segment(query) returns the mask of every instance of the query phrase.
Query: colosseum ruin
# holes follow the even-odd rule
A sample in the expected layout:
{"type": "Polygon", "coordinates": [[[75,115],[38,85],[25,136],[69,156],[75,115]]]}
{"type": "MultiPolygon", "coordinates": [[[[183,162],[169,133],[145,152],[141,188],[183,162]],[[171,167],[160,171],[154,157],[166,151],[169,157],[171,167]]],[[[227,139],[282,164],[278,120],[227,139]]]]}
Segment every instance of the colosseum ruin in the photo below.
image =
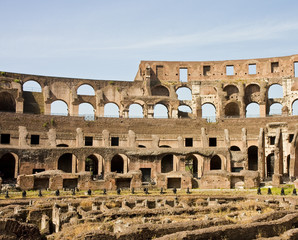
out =
{"type": "Polygon", "coordinates": [[[0,127],[1,138],[0,161],[0,172],[3,183],[15,180],[22,190],[46,188],[54,190],[66,188],[95,189],[141,188],[145,186],[149,188],[208,188],[247,188],[258,187],[261,182],[272,181],[272,186],[279,186],[282,182],[295,180],[298,175],[297,117],[298,99],[298,74],[295,68],[298,62],[298,55],[258,59],[200,62],[141,61],[134,81],[93,80],[31,75],[7,72],[1,72],[0,105],[1,116],[0,127]],[[67,116],[54,115],[52,108],[57,101],[63,101],[66,107],[67,116]],[[80,116],[79,110],[83,103],[92,106],[94,115],[80,116]],[[91,90],[87,95],[80,94],[80,88],[87,85],[91,90]],[[39,88],[27,89],[25,84],[34,81],[39,88]],[[112,117],[108,112],[109,108],[115,110],[112,117]]]}
{"type": "Polygon", "coordinates": [[[298,108],[298,55],[282,57],[228,61],[194,62],[141,61],[134,81],[93,80],[32,75],[0,71],[0,146],[0,188],[0,239],[37,239],[77,239],[135,240],[154,239],[166,240],[179,239],[239,240],[264,239],[298,239],[298,202],[296,190],[298,186],[298,148],[297,144],[298,108]],[[83,107],[91,108],[91,114],[82,113],[83,107]],[[281,190],[280,186],[292,186],[281,190]]]}

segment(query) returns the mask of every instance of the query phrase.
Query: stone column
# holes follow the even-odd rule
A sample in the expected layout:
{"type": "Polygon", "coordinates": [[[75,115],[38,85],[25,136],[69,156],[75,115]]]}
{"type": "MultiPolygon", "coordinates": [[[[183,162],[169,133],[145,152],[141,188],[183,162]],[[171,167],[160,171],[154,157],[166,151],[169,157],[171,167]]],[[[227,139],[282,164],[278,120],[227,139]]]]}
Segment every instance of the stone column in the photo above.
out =
{"type": "Polygon", "coordinates": [[[260,175],[261,180],[262,182],[265,178],[265,146],[264,129],[262,128],[260,128],[258,139],[258,171],[260,175]]]}

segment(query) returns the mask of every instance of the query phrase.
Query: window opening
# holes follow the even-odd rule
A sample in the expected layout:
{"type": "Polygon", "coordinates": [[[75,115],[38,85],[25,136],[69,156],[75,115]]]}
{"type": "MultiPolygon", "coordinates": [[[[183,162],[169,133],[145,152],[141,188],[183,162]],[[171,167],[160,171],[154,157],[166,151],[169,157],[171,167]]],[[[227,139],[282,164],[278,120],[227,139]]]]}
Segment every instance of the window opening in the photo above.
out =
{"type": "Polygon", "coordinates": [[[186,68],[180,68],[179,71],[179,75],[181,83],[182,82],[187,82],[188,78],[188,69],[186,68]]]}
{"type": "Polygon", "coordinates": [[[1,134],[1,144],[10,144],[10,134],[1,134]]]}
{"type": "Polygon", "coordinates": [[[91,136],[85,136],[85,146],[93,146],[93,137],[91,136]]]}
{"type": "Polygon", "coordinates": [[[226,68],[226,75],[228,75],[229,76],[234,75],[234,66],[232,65],[227,65],[226,68]]]}
{"type": "Polygon", "coordinates": [[[249,74],[251,75],[256,74],[256,64],[249,64],[249,74]]]}
{"type": "Polygon", "coordinates": [[[34,145],[38,145],[40,140],[40,136],[38,135],[31,135],[31,144],[34,145]]]}
{"type": "Polygon", "coordinates": [[[275,136],[269,136],[269,143],[270,145],[274,145],[275,143],[275,136]]]}
{"type": "Polygon", "coordinates": [[[209,141],[209,147],[216,147],[217,145],[217,138],[211,138],[210,136],[209,141]]]}
{"type": "Polygon", "coordinates": [[[279,66],[279,62],[272,62],[271,65],[271,73],[277,73],[278,71],[279,66]]]}
{"type": "Polygon", "coordinates": [[[211,68],[208,64],[208,66],[203,66],[203,75],[206,76],[210,75],[210,72],[211,68]]]}
{"type": "Polygon", "coordinates": [[[193,138],[185,138],[185,147],[193,147],[193,138]]]}
{"type": "Polygon", "coordinates": [[[294,62],[294,77],[298,77],[298,62],[294,62]]]}
{"type": "Polygon", "coordinates": [[[111,146],[119,146],[119,137],[111,137],[111,146]]]}

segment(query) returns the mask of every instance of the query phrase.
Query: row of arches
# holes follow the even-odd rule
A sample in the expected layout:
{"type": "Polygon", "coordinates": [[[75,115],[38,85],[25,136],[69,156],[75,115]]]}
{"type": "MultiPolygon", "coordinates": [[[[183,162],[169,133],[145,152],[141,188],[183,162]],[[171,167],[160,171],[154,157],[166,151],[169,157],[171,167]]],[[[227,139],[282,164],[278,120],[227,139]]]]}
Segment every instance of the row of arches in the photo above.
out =
{"type": "MultiPolygon", "coordinates": [[[[0,176],[4,182],[9,182],[17,177],[18,157],[15,153],[5,153],[0,159],[0,176]]],[[[97,154],[91,154],[86,157],[84,170],[92,172],[92,175],[97,175],[104,176],[104,162],[102,157],[97,154]]],[[[185,156],[185,170],[190,172],[195,177],[200,177],[203,170],[203,159],[193,154],[185,156]]],[[[57,169],[61,170],[67,173],[71,173],[73,172],[76,156],[71,153],[65,153],[58,158],[57,169]]],[[[111,158],[110,171],[118,173],[124,173],[129,170],[125,167],[128,158],[122,154],[117,154],[111,158]]],[[[175,160],[176,156],[172,154],[167,154],[161,158],[161,173],[168,173],[175,170],[178,164],[175,160]]],[[[258,146],[250,146],[248,149],[248,170],[258,171],[258,146]]],[[[209,170],[219,170],[223,169],[224,161],[219,155],[215,155],[210,160],[210,166],[209,170]]],[[[266,175],[269,179],[274,173],[274,154],[270,153],[266,158],[266,175]]],[[[289,175],[290,159],[290,154],[287,158],[286,174],[289,175]]],[[[33,173],[38,171],[41,169],[33,169],[33,173]]],[[[230,148],[238,151],[236,146],[230,148]]]]}

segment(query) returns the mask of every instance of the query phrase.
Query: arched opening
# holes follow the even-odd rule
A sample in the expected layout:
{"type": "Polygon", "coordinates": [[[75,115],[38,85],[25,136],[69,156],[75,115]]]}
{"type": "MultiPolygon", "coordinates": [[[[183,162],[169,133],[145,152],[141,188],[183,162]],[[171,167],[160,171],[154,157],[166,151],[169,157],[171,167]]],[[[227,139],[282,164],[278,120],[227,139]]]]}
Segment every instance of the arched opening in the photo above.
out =
{"type": "Polygon", "coordinates": [[[172,148],[170,146],[166,145],[163,145],[159,146],[159,148],[172,148]]]}
{"type": "Polygon", "coordinates": [[[98,160],[96,156],[92,155],[88,156],[85,160],[85,171],[91,172],[92,175],[96,175],[100,174],[98,172],[98,160]]]}
{"type": "Polygon", "coordinates": [[[233,85],[228,85],[224,87],[223,91],[227,92],[226,93],[226,99],[235,99],[236,101],[237,97],[237,96],[239,92],[239,91],[237,87],[233,85]]]}
{"type": "Polygon", "coordinates": [[[58,115],[67,116],[68,114],[68,106],[65,102],[60,100],[58,100],[54,101],[51,105],[51,115],[58,115]]]}
{"type": "Polygon", "coordinates": [[[190,116],[188,115],[192,113],[192,110],[189,106],[185,105],[180,105],[178,108],[178,117],[183,118],[187,118],[190,116]]]}
{"type": "Polygon", "coordinates": [[[217,155],[216,155],[212,157],[210,161],[210,170],[221,170],[221,158],[217,155]]]}
{"type": "Polygon", "coordinates": [[[89,103],[81,103],[79,106],[79,116],[84,116],[85,118],[85,120],[94,120],[94,110],[93,106],[89,103]]]}
{"type": "Polygon", "coordinates": [[[173,171],[173,155],[171,154],[164,156],[161,161],[161,173],[167,173],[173,171]]]}
{"type": "Polygon", "coordinates": [[[58,170],[61,170],[67,173],[72,173],[72,161],[73,155],[70,153],[66,153],[62,155],[58,160],[58,170]]]}
{"type": "Polygon", "coordinates": [[[228,117],[239,117],[240,115],[239,105],[238,104],[234,102],[232,102],[228,103],[225,107],[225,116],[228,117]]]}
{"type": "Polygon", "coordinates": [[[191,173],[193,177],[197,178],[198,176],[198,162],[197,158],[193,155],[189,155],[185,157],[185,171],[189,171],[191,173]]]}
{"type": "Polygon", "coordinates": [[[3,155],[0,160],[0,176],[2,179],[4,183],[14,179],[15,178],[15,174],[16,160],[14,156],[10,153],[7,153],[3,155]]]}
{"type": "Polygon", "coordinates": [[[165,87],[160,85],[158,86],[157,86],[151,89],[152,96],[169,96],[169,90],[165,87]]]}
{"type": "Polygon", "coordinates": [[[216,109],[214,105],[210,103],[206,103],[202,105],[202,118],[207,119],[207,122],[216,122],[216,109]]]}
{"type": "Polygon", "coordinates": [[[247,104],[253,102],[257,102],[259,101],[260,93],[260,86],[256,84],[252,84],[248,85],[245,89],[245,103],[247,104]]]}
{"type": "Polygon", "coordinates": [[[124,172],[124,162],[123,158],[119,155],[116,155],[112,158],[111,163],[111,172],[122,173],[124,172]]]}
{"type": "Polygon", "coordinates": [[[233,151],[241,151],[239,147],[234,145],[230,147],[230,150],[233,151]]]}
{"type": "Polygon", "coordinates": [[[27,81],[23,84],[23,91],[34,92],[42,92],[42,89],[39,83],[35,81],[31,80],[27,81]]]}
{"type": "Polygon", "coordinates": [[[166,106],[162,104],[156,104],[154,107],[154,118],[168,118],[168,110],[166,106]]]}
{"type": "Polygon", "coordinates": [[[257,171],[258,169],[258,147],[256,146],[250,146],[248,149],[248,170],[257,171]]]}
{"type": "Polygon", "coordinates": [[[65,144],[60,144],[56,145],[56,147],[69,147],[69,145],[65,144]]]}
{"type": "Polygon", "coordinates": [[[86,95],[93,96],[95,95],[95,91],[94,90],[92,86],[91,88],[91,86],[87,84],[84,84],[80,86],[77,90],[77,95],[86,95]]]}
{"type": "Polygon", "coordinates": [[[186,87],[181,87],[177,89],[176,93],[178,96],[178,100],[192,100],[192,94],[190,89],[186,87]]]}
{"type": "Polygon", "coordinates": [[[104,110],[104,117],[112,117],[119,118],[119,108],[117,104],[113,103],[107,103],[106,105],[105,103],[104,110]]]}
{"type": "Polygon", "coordinates": [[[270,86],[268,90],[268,99],[281,98],[283,98],[283,89],[281,85],[277,84],[274,84],[270,86]]]}
{"type": "Polygon", "coordinates": [[[266,159],[267,165],[267,177],[270,177],[268,178],[272,177],[273,173],[274,175],[274,154],[272,153],[268,155],[266,159]]]}
{"type": "Polygon", "coordinates": [[[282,113],[282,104],[278,103],[274,103],[270,106],[269,111],[269,115],[281,115],[282,113]]]}
{"type": "Polygon", "coordinates": [[[16,105],[15,101],[13,97],[10,93],[6,92],[1,92],[0,95],[0,111],[7,112],[16,112],[16,105]]]}
{"type": "Polygon", "coordinates": [[[255,103],[251,103],[247,105],[246,110],[246,118],[255,118],[260,117],[260,108],[259,104],[255,103]]]}
{"type": "Polygon", "coordinates": [[[143,118],[143,109],[141,105],[139,104],[131,104],[129,107],[129,118],[143,118]]]}
{"type": "Polygon", "coordinates": [[[292,104],[292,115],[298,115],[298,99],[296,99],[292,104]]]}

